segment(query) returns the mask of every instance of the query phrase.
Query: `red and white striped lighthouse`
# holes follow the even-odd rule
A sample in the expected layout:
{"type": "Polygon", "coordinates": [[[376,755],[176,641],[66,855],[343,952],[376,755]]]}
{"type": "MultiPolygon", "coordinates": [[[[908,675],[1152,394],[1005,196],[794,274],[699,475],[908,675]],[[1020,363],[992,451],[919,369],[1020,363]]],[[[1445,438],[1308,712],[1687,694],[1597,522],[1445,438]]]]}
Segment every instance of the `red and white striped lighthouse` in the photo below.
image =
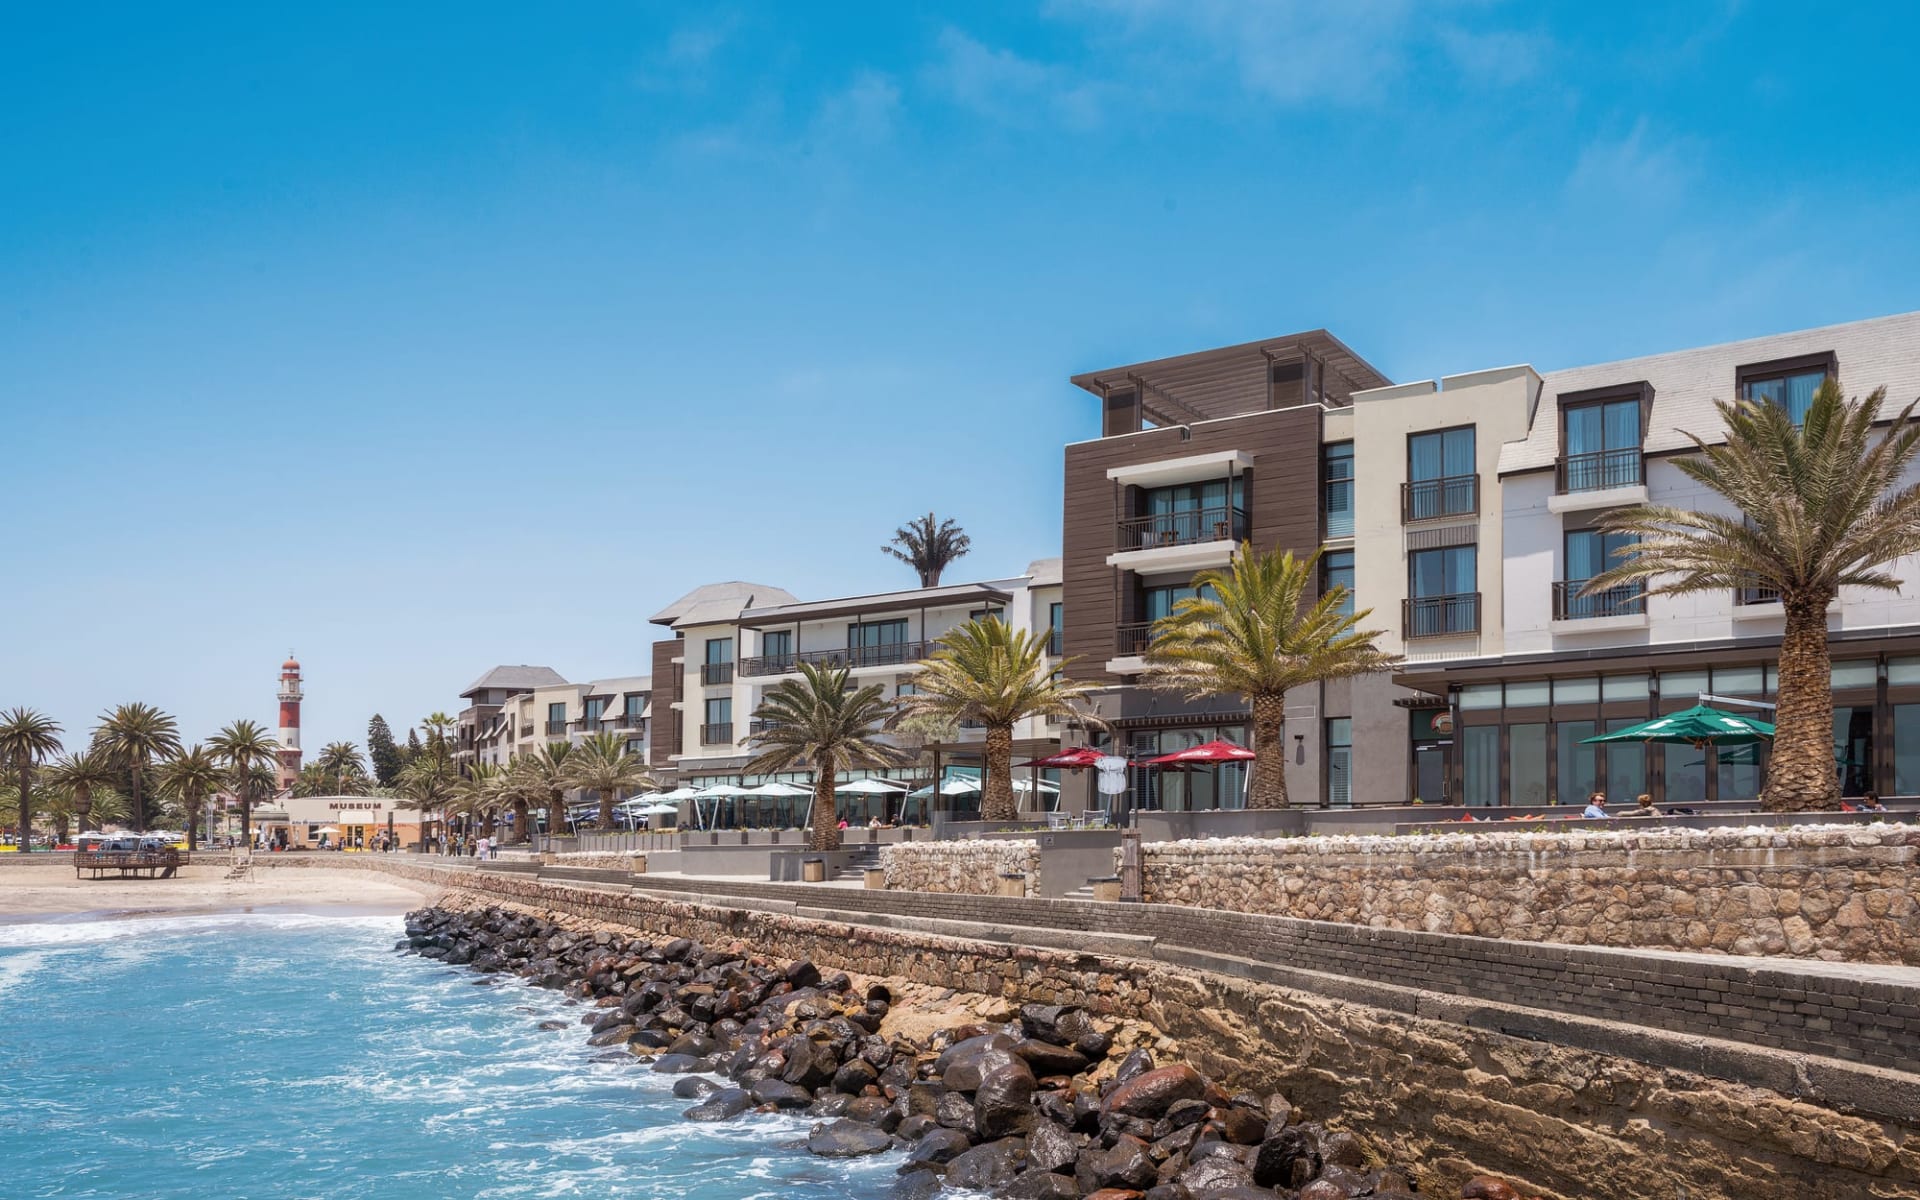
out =
{"type": "Polygon", "coordinates": [[[277,757],[279,761],[279,788],[284,792],[293,786],[300,771],[302,755],[300,743],[300,707],[302,698],[300,664],[291,654],[282,665],[278,697],[280,714],[277,757]]]}

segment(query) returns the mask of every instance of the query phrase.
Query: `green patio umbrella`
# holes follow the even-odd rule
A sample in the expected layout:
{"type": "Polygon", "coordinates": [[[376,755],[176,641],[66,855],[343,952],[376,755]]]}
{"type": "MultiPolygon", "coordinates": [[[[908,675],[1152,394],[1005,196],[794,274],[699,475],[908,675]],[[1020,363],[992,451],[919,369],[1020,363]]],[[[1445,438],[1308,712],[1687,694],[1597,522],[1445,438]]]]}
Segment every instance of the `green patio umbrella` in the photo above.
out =
{"type": "Polygon", "coordinates": [[[1750,745],[1774,738],[1774,725],[1756,718],[1726,712],[1704,705],[1697,705],[1689,709],[1655,718],[1620,730],[1583,739],[1583,743],[1639,742],[1644,743],[1681,744],[1703,747],[1707,745],[1750,745]]]}

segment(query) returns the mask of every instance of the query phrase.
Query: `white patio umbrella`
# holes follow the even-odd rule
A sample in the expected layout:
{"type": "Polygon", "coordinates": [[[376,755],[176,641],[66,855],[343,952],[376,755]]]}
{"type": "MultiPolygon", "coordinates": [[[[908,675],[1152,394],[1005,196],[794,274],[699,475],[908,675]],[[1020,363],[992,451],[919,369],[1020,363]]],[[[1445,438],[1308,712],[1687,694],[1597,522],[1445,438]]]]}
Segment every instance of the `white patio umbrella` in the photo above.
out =
{"type": "Polygon", "coordinates": [[[703,828],[708,824],[708,817],[700,802],[711,798],[715,803],[711,812],[717,816],[718,800],[750,794],[749,789],[729,783],[719,783],[698,790],[690,797],[694,801],[696,814],[701,816],[703,828]]]}
{"type": "MultiPolygon", "coordinates": [[[[760,796],[789,797],[812,794],[810,789],[779,781],[772,781],[744,791],[738,794],[760,796]]],[[[838,790],[846,791],[851,789],[843,787],[838,790]]]]}
{"type": "Polygon", "coordinates": [[[863,778],[846,784],[837,786],[836,791],[840,793],[873,795],[882,794],[893,794],[908,789],[908,784],[896,781],[872,778],[863,778]]]}
{"type": "MultiPolygon", "coordinates": [[[[949,796],[971,794],[980,790],[980,785],[977,780],[965,777],[944,779],[937,786],[937,794],[949,796]]],[[[934,795],[936,791],[935,785],[930,784],[909,793],[910,798],[924,798],[934,795]]]]}

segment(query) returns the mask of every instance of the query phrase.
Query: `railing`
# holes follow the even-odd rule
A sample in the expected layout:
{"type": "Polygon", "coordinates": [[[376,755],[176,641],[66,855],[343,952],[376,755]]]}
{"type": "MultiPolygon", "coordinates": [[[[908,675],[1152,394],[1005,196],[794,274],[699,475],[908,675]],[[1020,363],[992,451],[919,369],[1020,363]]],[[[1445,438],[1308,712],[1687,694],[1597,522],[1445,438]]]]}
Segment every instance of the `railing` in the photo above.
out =
{"type": "Polygon", "coordinates": [[[749,736],[756,736],[767,732],[775,726],[777,722],[756,718],[749,721],[749,736]]]}
{"type": "Polygon", "coordinates": [[[732,661],[719,663],[704,663],[701,667],[701,681],[703,685],[712,685],[729,683],[733,681],[735,673],[735,665],[732,661]]]}
{"type": "Polygon", "coordinates": [[[866,667],[895,665],[918,662],[929,654],[933,644],[923,641],[913,641],[743,658],[738,663],[739,674],[749,677],[781,674],[796,671],[800,663],[824,666],[866,667]]]}
{"type": "Polygon", "coordinates": [[[1782,595],[1778,589],[1762,587],[1736,589],[1734,593],[1734,604],[1741,606],[1779,603],[1782,595]]]}
{"type": "Polygon", "coordinates": [[[1412,598],[1403,601],[1403,635],[1409,639],[1457,635],[1479,632],[1480,593],[1472,593],[1412,598]]]}
{"type": "Polygon", "coordinates": [[[1459,475],[1405,482],[1401,488],[1403,524],[1453,517],[1477,515],[1479,508],[1479,477],[1475,475],[1459,475]]]}
{"type": "Polygon", "coordinates": [[[703,724],[700,729],[700,740],[702,745],[731,744],[734,739],[734,726],[732,722],[703,724]]]}
{"type": "Polygon", "coordinates": [[[1046,653],[1053,657],[1060,657],[1063,653],[1063,634],[1061,630],[1055,629],[1050,632],[1046,653]]]}
{"type": "Polygon", "coordinates": [[[1144,655],[1153,639],[1153,622],[1133,622],[1116,625],[1116,654],[1121,657],[1136,657],[1144,655]]]}
{"type": "Polygon", "coordinates": [[[567,721],[552,721],[550,720],[545,723],[545,733],[550,736],[566,734],[567,730],[567,721]]]}
{"type": "Polygon", "coordinates": [[[1553,583],[1553,619],[1561,621],[1645,614],[1645,585],[1637,583],[1620,585],[1583,596],[1581,592],[1588,580],[1571,580],[1553,583]]]}
{"type": "Polygon", "coordinates": [[[639,728],[643,718],[640,714],[620,713],[613,718],[614,726],[619,729],[639,728]]]}
{"type": "Polygon", "coordinates": [[[1354,489],[1355,479],[1327,479],[1323,484],[1323,511],[1325,515],[1324,537],[1329,539],[1354,536],[1354,489]]]}
{"type": "Polygon", "coordinates": [[[1556,493],[1561,494],[1637,486],[1644,482],[1642,449],[1638,447],[1559,456],[1556,460],[1556,493]]]}
{"type": "Polygon", "coordinates": [[[1242,541],[1247,539],[1249,525],[1246,510],[1236,506],[1212,506],[1127,518],[1117,522],[1117,550],[1128,551],[1225,541],[1242,541]]]}

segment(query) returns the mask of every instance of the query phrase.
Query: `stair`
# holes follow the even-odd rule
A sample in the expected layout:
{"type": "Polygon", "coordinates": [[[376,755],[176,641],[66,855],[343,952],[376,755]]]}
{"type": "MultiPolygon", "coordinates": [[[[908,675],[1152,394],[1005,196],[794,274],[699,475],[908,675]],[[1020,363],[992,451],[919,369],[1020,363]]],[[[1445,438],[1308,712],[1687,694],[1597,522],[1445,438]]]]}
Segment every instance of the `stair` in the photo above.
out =
{"type": "Polygon", "coordinates": [[[864,872],[867,868],[880,866],[880,845],[868,844],[849,848],[849,856],[845,864],[831,878],[831,882],[850,881],[864,881],[864,872]]]}
{"type": "Polygon", "coordinates": [[[230,868],[224,879],[231,881],[251,881],[253,877],[253,869],[251,856],[242,856],[236,853],[231,862],[230,868]]]}
{"type": "Polygon", "coordinates": [[[1084,884],[1077,888],[1067,893],[1061,898],[1069,900],[1091,901],[1095,898],[1090,884],[1084,884]]]}

